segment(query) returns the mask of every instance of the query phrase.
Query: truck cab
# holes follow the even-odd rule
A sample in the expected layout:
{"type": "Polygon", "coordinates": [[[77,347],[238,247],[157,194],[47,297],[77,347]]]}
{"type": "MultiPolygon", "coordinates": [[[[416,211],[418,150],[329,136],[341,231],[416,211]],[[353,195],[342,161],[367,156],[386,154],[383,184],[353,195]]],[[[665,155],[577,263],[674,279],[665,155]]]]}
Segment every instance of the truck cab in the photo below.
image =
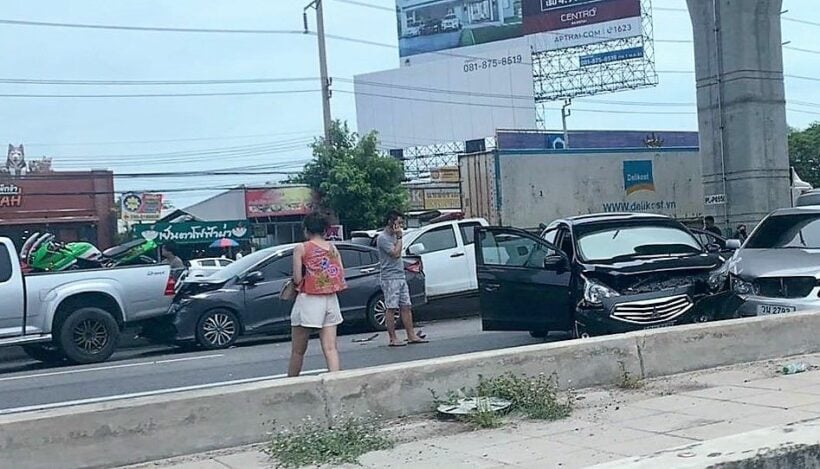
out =
{"type": "Polygon", "coordinates": [[[46,362],[66,362],[78,364],[100,362],[109,358],[116,348],[122,328],[167,314],[175,292],[176,283],[168,265],[146,265],[28,274],[23,273],[18,253],[10,239],[0,236],[0,347],[20,345],[30,357],[46,362]]]}

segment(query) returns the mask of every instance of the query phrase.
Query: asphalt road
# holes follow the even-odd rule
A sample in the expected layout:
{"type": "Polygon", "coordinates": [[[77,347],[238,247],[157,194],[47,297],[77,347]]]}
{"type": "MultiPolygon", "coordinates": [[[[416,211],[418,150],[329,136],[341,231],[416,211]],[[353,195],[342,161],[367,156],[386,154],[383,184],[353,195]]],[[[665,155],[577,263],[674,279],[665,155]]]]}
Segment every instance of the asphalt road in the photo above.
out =
{"type": "MultiPolygon", "coordinates": [[[[286,339],[267,338],[244,340],[235,347],[226,350],[187,352],[172,347],[148,346],[119,351],[107,362],[96,365],[51,367],[23,358],[0,362],[0,414],[141,396],[282,377],[286,373],[291,344],[286,339]]],[[[539,343],[526,333],[482,332],[479,318],[473,318],[434,321],[421,326],[431,343],[395,348],[387,347],[386,334],[362,333],[340,336],[338,342],[343,368],[349,369],[539,343]]],[[[312,339],[304,365],[305,373],[321,373],[325,365],[318,339],[312,339]]]]}

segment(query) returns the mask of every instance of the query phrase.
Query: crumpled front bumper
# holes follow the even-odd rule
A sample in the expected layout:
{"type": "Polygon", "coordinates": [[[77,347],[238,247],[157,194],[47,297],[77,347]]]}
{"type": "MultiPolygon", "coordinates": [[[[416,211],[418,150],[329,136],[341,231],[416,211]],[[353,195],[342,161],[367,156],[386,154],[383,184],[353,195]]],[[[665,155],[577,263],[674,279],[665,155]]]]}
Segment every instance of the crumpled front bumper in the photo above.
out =
{"type": "Polygon", "coordinates": [[[815,312],[820,311],[820,287],[815,287],[808,296],[799,298],[774,298],[752,295],[743,295],[733,294],[738,304],[736,311],[736,316],[741,317],[750,317],[762,315],[780,314],[791,312],[815,312]]]}

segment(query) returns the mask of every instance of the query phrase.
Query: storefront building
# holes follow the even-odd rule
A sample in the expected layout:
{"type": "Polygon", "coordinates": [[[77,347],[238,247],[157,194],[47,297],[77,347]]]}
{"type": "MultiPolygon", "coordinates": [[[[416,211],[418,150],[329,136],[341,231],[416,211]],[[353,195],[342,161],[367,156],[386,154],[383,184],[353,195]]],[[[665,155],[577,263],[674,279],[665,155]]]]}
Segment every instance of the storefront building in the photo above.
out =
{"type": "MultiPolygon", "coordinates": [[[[190,233],[189,229],[200,226],[191,224],[207,222],[222,224],[227,228],[213,228],[217,231],[237,228],[247,230],[240,236],[222,236],[239,241],[243,250],[255,249],[298,242],[303,239],[302,226],[304,216],[312,212],[317,205],[313,192],[309,187],[302,185],[276,185],[278,186],[241,187],[227,191],[184,209],[178,210],[163,218],[157,225],[164,229],[168,229],[167,225],[189,224],[184,228],[173,228],[166,237],[173,237],[172,233],[190,233]]],[[[156,241],[163,243],[163,230],[155,229],[159,234],[156,241]]],[[[191,244],[192,239],[185,239],[182,244],[191,244]]],[[[181,239],[172,239],[179,244],[181,239]]],[[[203,229],[211,230],[207,224],[203,229]]],[[[139,228],[142,234],[145,229],[139,228]]]]}
{"type": "Polygon", "coordinates": [[[49,165],[31,166],[29,171],[0,171],[0,236],[10,237],[19,247],[34,232],[51,232],[61,242],[86,241],[93,243],[103,250],[112,246],[116,227],[116,218],[114,198],[113,173],[109,171],[65,172],[52,172],[49,165]]]}

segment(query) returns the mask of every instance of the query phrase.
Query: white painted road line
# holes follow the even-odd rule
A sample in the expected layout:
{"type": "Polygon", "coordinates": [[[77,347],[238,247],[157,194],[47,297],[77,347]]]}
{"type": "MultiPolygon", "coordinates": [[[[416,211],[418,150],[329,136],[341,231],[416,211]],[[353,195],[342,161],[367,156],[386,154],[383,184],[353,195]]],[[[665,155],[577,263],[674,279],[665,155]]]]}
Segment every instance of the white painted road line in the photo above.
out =
{"type": "Polygon", "coordinates": [[[69,370],[49,372],[34,374],[30,374],[0,378],[0,382],[20,380],[32,378],[36,378],[75,374],[126,368],[130,368],[144,366],[157,365],[181,362],[216,358],[224,356],[224,354],[212,354],[209,355],[189,357],[143,362],[104,366],[91,368],[69,370]]]}
{"type": "MultiPolygon", "coordinates": [[[[273,379],[287,378],[287,374],[274,375],[236,380],[205,384],[163,389],[141,392],[93,398],[36,405],[5,409],[0,409],[0,415],[4,415],[32,411],[45,410],[57,408],[88,404],[107,402],[118,400],[152,396],[178,392],[208,389],[223,386],[250,383],[273,379]]],[[[317,369],[302,372],[302,376],[322,373],[327,371],[327,369],[317,369]]]]}

